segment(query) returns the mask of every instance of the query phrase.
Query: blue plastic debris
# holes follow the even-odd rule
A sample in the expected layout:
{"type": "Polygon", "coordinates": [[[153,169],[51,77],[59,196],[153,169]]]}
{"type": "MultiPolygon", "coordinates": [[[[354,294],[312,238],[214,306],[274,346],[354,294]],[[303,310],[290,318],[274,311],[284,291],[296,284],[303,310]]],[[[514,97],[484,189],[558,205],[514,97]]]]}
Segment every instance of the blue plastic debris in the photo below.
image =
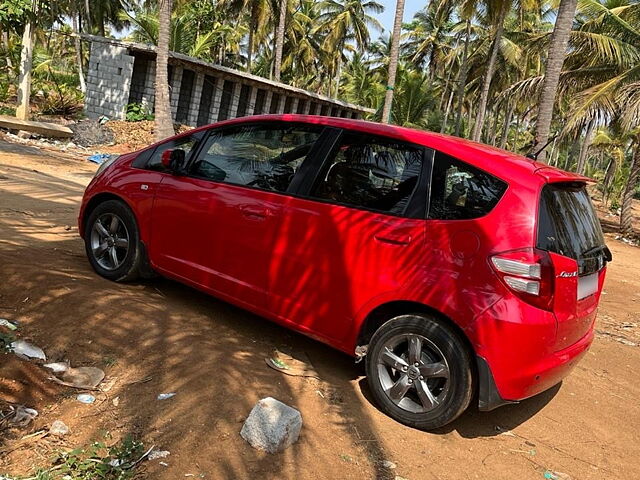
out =
{"type": "Polygon", "coordinates": [[[111,155],[109,154],[95,154],[88,157],[88,160],[92,162],[97,164],[101,164],[108,159],[111,155]]]}

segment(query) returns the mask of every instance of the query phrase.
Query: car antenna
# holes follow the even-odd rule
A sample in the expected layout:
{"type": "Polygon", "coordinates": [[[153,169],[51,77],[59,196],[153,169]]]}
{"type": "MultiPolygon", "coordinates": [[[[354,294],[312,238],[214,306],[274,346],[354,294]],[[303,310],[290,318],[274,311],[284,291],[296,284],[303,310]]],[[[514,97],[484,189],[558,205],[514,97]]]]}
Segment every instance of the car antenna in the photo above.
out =
{"type": "Polygon", "coordinates": [[[557,133],[550,138],[540,149],[533,153],[529,153],[525,156],[533,160],[537,160],[538,155],[545,149],[548,147],[550,143],[554,141],[559,135],[558,133],[557,133]]]}

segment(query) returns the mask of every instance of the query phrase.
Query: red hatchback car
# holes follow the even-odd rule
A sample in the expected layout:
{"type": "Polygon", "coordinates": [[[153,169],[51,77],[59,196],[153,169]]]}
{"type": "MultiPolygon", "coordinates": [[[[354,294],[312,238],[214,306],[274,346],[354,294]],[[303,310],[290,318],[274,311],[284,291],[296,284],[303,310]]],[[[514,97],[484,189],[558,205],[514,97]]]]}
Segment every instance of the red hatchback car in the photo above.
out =
{"type": "Polygon", "coordinates": [[[196,129],[103,164],[85,192],[78,221],[88,257],[96,272],[111,280],[126,281],[155,272],[187,284],[315,338],[360,359],[364,356],[370,390],[379,407],[396,420],[419,429],[432,429],[451,422],[468,407],[477,390],[480,411],[533,396],[562,381],[592,343],[596,312],[610,255],[585,187],[588,179],[501,150],[453,137],[355,120],[297,115],[270,115],[236,119],[196,129]]]}

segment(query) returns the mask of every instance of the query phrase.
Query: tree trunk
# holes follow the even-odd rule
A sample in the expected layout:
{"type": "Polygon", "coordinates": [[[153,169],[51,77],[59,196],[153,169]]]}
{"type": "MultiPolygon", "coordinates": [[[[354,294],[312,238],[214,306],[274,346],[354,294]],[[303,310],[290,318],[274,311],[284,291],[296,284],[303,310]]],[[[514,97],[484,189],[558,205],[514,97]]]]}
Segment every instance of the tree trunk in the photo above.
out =
{"type": "Polygon", "coordinates": [[[170,98],[168,75],[168,61],[170,29],[170,20],[173,0],[159,0],[159,30],[156,65],[155,92],[155,139],[158,141],[174,135],[173,121],[171,113],[170,98]]]}
{"type": "MultiPolygon", "coordinates": [[[[560,75],[566,54],[567,47],[576,10],[577,0],[561,0],[549,47],[542,90],[540,94],[535,137],[532,151],[536,152],[547,143],[549,135],[560,75]]],[[[541,151],[537,157],[539,161],[545,161],[545,152],[541,151]]]]}
{"type": "Polygon", "coordinates": [[[2,33],[2,39],[3,47],[6,53],[5,61],[8,69],[11,70],[13,69],[13,65],[11,59],[10,53],[9,52],[10,48],[9,41],[9,37],[8,32],[4,31],[2,33]]]}
{"type": "Polygon", "coordinates": [[[86,0],[84,1],[85,9],[85,23],[86,33],[92,34],[92,31],[91,13],[90,8],[90,0],[86,0]]]}
{"type": "Polygon", "coordinates": [[[388,78],[382,115],[382,123],[389,123],[390,121],[393,98],[399,55],[399,48],[403,15],[404,11],[405,0],[396,0],[396,8],[390,53],[388,78]]]}
{"type": "Polygon", "coordinates": [[[72,21],[72,25],[74,36],[74,43],[76,54],[76,59],[78,71],[80,87],[81,90],[84,94],[86,91],[86,86],[84,72],[83,70],[82,53],[81,41],[79,35],[78,16],[71,14],[72,21]]]}
{"type": "Polygon", "coordinates": [[[250,27],[248,39],[247,54],[247,72],[251,74],[252,64],[252,56],[253,50],[254,36],[253,25],[250,27]]]}
{"type": "Polygon", "coordinates": [[[30,98],[31,82],[32,66],[33,44],[33,25],[30,20],[25,26],[22,39],[21,60],[20,64],[19,83],[17,95],[18,105],[16,111],[16,117],[22,120],[28,120],[30,113],[30,98]]]}
{"type": "Polygon", "coordinates": [[[640,135],[636,140],[635,150],[630,169],[629,176],[622,197],[622,204],[620,222],[620,230],[623,235],[630,235],[633,231],[633,220],[632,209],[633,197],[640,180],[640,135]]]}
{"type": "Polygon", "coordinates": [[[515,104],[509,101],[508,100],[507,110],[505,116],[504,121],[499,148],[505,149],[508,138],[508,134],[514,110],[515,104]]]}
{"type": "Polygon", "coordinates": [[[449,97],[445,111],[445,113],[441,127],[440,132],[441,133],[445,133],[446,128],[448,121],[448,119],[452,104],[453,100],[454,90],[452,87],[449,97]]]}
{"type": "Polygon", "coordinates": [[[578,158],[576,171],[580,174],[584,174],[588,150],[592,142],[595,125],[595,121],[593,120],[588,124],[584,139],[583,140],[578,158]]]}
{"type": "Polygon", "coordinates": [[[603,182],[603,202],[606,208],[609,204],[609,197],[611,192],[611,188],[617,167],[617,163],[614,156],[608,164],[603,182]]]}
{"type": "Polygon", "coordinates": [[[467,19],[465,35],[465,42],[463,52],[462,62],[458,73],[457,84],[457,106],[455,126],[455,136],[460,136],[460,132],[463,106],[464,102],[464,93],[469,66],[468,63],[468,51],[470,40],[470,36],[471,24],[470,20],[467,19]]]}
{"type": "Polygon", "coordinates": [[[288,0],[281,0],[281,8],[279,14],[279,20],[276,35],[275,53],[274,70],[274,80],[279,82],[281,77],[281,73],[283,49],[285,31],[286,17],[288,4],[288,0]]]}
{"type": "Polygon", "coordinates": [[[472,136],[472,140],[476,141],[480,141],[483,128],[486,109],[490,88],[500,47],[501,39],[504,28],[504,20],[509,6],[509,2],[504,2],[499,15],[498,19],[490,56],[485,75],[483,81],[476,119],[472,136]]]}

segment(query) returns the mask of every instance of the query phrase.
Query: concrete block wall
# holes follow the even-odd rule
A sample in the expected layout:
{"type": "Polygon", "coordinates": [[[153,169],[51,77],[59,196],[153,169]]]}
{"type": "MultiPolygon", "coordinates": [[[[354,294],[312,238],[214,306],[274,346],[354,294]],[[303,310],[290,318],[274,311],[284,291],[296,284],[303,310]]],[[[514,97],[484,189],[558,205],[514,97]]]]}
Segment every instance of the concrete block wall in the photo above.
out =
{"type": "MultiPolygon", "coordinates": [[[[243,83],[250,86],[246,115],[254,114],[258,89],[265,90],[263,112],[267,114],[270,110],[273,93],[277,92],[280,96],[277,112],[283,113],[287,98],[291,98],[291,112],[296,113],[299,101],[305,102],[302,113],[308,113],[312,102],[318,104],[315,114],[320,114],[323,105],[327,105],[329,116],[335,108],[337,116],[343,115],[349,118],[362,118],[360,112],[317,99],[300,97],[292,92],[242,78],[242,71],[235,75],[230,75],[205,67],[169,59],[172,72],[170,96],[171,112],[175,119],[179,100],[183,71],[187,68],[196,72],[187,121],[190,126],[197,126],[200,103],[205,75],[216,78],[215,92],[212,98],[209,115],[209,122],[217,121],[224,82],[228,80],[233,82],[232,96],[229,107],[229,118],[236,118],[240,94],[243,83]]],[[[85,114],[90,118],[97,118],[104,115],[114,119],[124,119],[126,106],[130,101],[131,82],[136,51],[123,46],[93,41],[91,45],[91,50],[87,80],[87,91],[85,99],[85,114]]],[[[142,98],[142,103],[152,113],[155,100],[155,61],[151,58],[146,63],[146,74],[143,82],[137,81],[134,99],[142,98]]]]}
{"type": "Polygon", "coordinates": [[[85,97],[85,115],[90,118],[97,118],[104,115],[116,119],[124,118],[125,110],[129,97],[131,80],[133,69],[134,57],[129,55],[126,48],[103,43],[92,42],[87,79],[87,89],[85,97]]]}

